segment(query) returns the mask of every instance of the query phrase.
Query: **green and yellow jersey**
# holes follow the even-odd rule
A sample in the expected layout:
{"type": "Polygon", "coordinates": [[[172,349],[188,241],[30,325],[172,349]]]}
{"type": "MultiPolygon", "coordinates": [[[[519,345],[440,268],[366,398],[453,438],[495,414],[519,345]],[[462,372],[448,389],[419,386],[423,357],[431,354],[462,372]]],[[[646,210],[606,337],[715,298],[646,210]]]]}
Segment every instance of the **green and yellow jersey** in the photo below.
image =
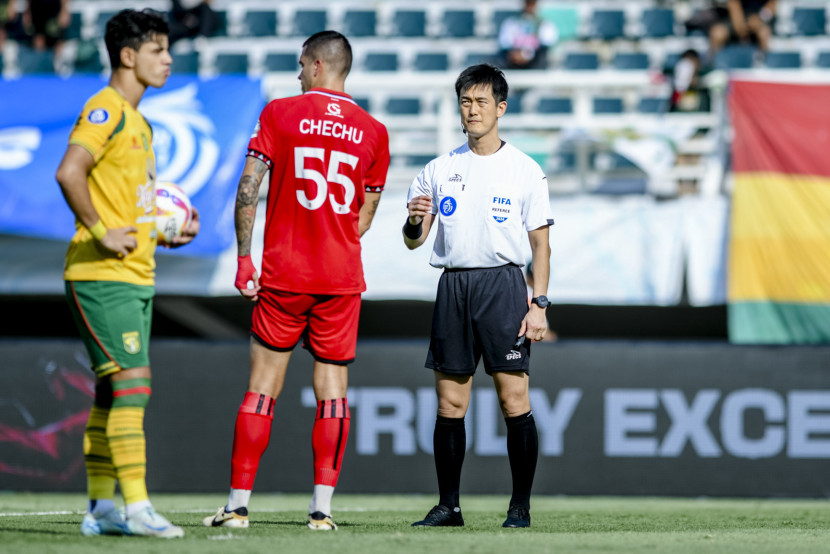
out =
{"type": "Polygon", "coordinates": [[[155,265],[154,254],[157,243],[155,221],[155,158],[152,146],[152,129],[142,115],[136,110],[113,88],[108,86],[88,100],[70,136],[69,143],[83,147],[94,157],[95,163],[88,176],[91,199],[106,228],[137,227],[137,248],[127,256],[120,258],[105,250],[92,236],[86,227],[76,220],[76,232],[67,251],[64,278],[68,281],[116,281],[142,285],[153,285],[155,265]]]}

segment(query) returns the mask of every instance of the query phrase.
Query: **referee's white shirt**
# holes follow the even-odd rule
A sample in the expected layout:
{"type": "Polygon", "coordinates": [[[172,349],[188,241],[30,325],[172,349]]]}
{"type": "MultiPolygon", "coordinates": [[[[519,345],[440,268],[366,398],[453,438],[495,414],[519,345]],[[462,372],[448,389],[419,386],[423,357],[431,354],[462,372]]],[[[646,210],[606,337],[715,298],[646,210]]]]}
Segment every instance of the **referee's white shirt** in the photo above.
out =
{"type": "Polygon", "coordinates": [[[475,155],[466,143],[451,152],[429,162],[415,179],[409,189],[407,202],[417,196],[429,195],[432,199],[432,213],[437,215],[437,233],[430,261],[431,266],[447,268],[478,268],[495,267],[510,263],[523,267],[525,263],[522,248],[528,232],[554,223],[551,216],[547,181],[541,167],[530,157],[506,142],[496,153],[486,156],[475,155]]]}

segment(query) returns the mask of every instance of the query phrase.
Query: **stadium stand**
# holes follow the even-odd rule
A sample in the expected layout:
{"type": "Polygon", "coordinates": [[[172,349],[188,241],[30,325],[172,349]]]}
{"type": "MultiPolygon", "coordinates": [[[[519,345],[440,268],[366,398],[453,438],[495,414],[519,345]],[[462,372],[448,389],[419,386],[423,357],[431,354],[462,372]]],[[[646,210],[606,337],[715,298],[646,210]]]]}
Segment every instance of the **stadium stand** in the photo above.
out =
{"type": "MultiPolygon", "coordinates": [[[[328,27],[349,35],[355,50],[355,62],[350,84],[361,104],[381,118],[388,117],[394,167],[412,171],[408,165],[421,156],[434,155],[452,145],[456,113],[452,82],[463,67],[482,62],[497,63],[497,33],[502,20],[521,9],[521,0],[487,0],[474,4],[453,0],[426,0],[414,6],[401,0],[372,1],[368,0],[287,0],[277,3],[266,0],[214,0],[212,5],[223,21],[217,34],[175,44],[173,72],[208,77],[223,73],[262,77],[266,95],[295,93],[299,39],[328,27]],[[388,77],[392,71],[402,78],[388,77]]],[[[665,111],[671,73],[680,53],[691,48],[705,55],[708,43],[704,35],[686,35],[684,24],[693,12],[710,4],[704,0],[670,3],[658,0],[632,0],[623,5],[606,1],[575,2],[540,0],[538,13],[558,26],[559,40],[549,52],[549,70],[523,78],[510,74],[511,96],[504,126],[519,137],[543,131],[553,138],[539,147],[546,148],[571,128],[636,127],[658,117],[676,117],[665,111]]],[[[780,5],[771,50],[764,58],[749,45],[732,45],[719,52],[713,63],[716,70],[830,70],[825,2],[800,0],[780,5]]],[[[120,0],[72,0],[68,49],[51,62],[15,43],[2,52],[4,79],[57,70],[60,75],[107,72],[102,40],[104,24],[121,6],[120,0]]],[[[706,135],[703,141],[678,140],[678,154],[691,149],[703,158],[716,143],[709,135],[718,132],[718,111],[723,107],[715,97],[711,113],[684,114],[675,118],[694,117],[688,125],[706,135]]],[[[161,11],[169,8],[167,0],[147,0],[146,6],[161,11]]],[[[683,169],[683,175],[706,173],[702,166],[683,169]]],[[[555,151],[539,152],[542,159],[555,159],[555,151]]]]}

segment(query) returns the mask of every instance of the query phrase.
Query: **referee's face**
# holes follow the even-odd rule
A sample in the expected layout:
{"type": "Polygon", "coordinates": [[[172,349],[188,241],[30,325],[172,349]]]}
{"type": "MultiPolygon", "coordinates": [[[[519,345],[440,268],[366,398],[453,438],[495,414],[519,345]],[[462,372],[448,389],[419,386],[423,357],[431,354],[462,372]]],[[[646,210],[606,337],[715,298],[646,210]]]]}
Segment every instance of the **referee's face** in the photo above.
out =
{"type": "Polygon", "coordinates": [[[498,134],[498,120],[505,112],[507,104],[504,100],[496,104],[492,91],[492,85],[474,85],[460,94],[459,102],[462,124],[468,136],[479,140],[491,134],[498,134]]]}

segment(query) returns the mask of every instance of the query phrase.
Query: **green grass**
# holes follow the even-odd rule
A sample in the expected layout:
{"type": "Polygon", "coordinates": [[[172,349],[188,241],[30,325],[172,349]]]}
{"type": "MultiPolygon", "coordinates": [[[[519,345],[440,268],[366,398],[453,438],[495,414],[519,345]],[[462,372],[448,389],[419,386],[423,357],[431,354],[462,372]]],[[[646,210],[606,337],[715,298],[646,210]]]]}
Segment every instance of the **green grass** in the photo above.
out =
{"type": "Polygon", "coordinates": [[[454,529],[411,529],[410,522],[421,519],[435,501],[433,497],[410,495],[335,495],[335,519],[341,529],[335,533],[311,532],[305,526],[308,495],[254,494],[251,505],[251,527],[246,530],[209,529],[200,526],[200,520],[226,501],[225,495],[152,495],[155,507],[186,530],[185,539],[168,541],[133,537],[81,537],[78,530],[85,501],[82,495],[0,493],[0,552],[20,554],[37,553],[86,554],[97,551],[119,554],[145,553],[222,554],[266,552],[270,554],[332,552],[337,554],[360,553],[474,553],[527,554],[539,552],[564,553],[634,553],[649,552],[694,553],[805,553],[830,552],[830,502],[823,500],[729,500],[711,499],[534,497],[532,508],[532,528],[524,530],[501,529],[508,497],[466,496],[461,500],[466,527],[454,529]]]}

